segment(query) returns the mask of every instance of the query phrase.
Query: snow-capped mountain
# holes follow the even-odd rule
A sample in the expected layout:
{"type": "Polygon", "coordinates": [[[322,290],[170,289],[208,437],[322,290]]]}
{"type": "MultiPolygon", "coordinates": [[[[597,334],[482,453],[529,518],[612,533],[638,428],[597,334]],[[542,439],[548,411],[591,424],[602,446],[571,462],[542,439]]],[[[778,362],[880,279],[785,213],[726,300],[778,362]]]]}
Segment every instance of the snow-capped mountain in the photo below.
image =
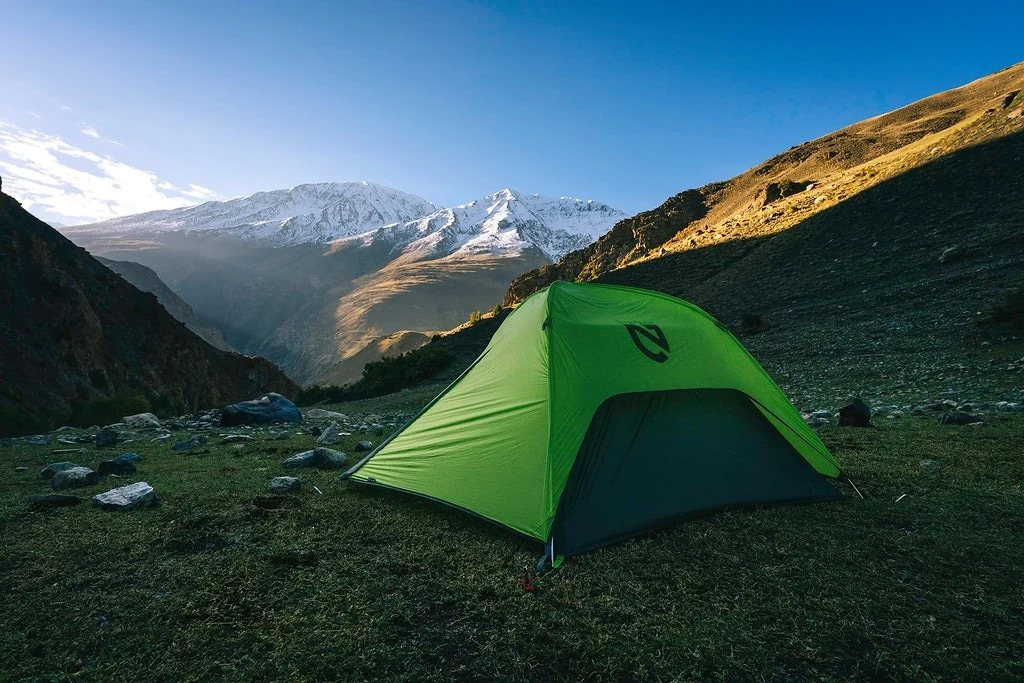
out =
{"type": "Polygon", "coordinates": [[[419,197],[384,186],[365,182],[306,184],[287,189],[256,193],[248,196],[224,201],[211,201],[192,207],[149,212],[71,228],[71,232],[112,233],[183,231],[219,232],[247,238],[271,240],[279,244],[322,243],[376,229],[386,224],[408,221],[435,211],[438,207],[419,197]]]}
{"type": "Polygon", "coordinates": [[[416,220],[385,226],[374,232],[351,238],[369,245],[387,243],[409,259],[418,261],[449,256],[487,255],[498,256],[519,256],[526,248],[535,247],[552,261],[556,261],[569,252],[586,246],[611,229],[616,222],[625,218],[626,214],[603,203],[566,197],[554,198],[523,194],[510,189],[505,189],[484,198],[450,208],[441,209],[416,220]]]}
{"type": "Polygon", "coordinates": [[[175,231],[229,234],[248,239],[267,240],[280,245],[325,243],[347,238],[368,244],[383,245],[409,261],[464,255],[516,256],[533,246],[554,262],[570,251],[589,245],[626,215],[602,203],[565,197],[554,199],[505,189],[486,197],[450,208],[440,208],[417,196],[368,182],[302,184],[291,189],[262,192],[226,201],[211,201],[192,207],[149,212],[65,229],[68,233],[123,234],[175,231]]]}

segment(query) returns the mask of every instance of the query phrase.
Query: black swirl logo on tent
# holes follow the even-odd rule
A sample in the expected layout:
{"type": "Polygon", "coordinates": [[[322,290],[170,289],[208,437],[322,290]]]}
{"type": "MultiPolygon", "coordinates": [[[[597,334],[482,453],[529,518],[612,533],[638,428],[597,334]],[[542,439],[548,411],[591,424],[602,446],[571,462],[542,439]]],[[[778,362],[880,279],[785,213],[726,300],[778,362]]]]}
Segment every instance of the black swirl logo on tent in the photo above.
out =
{"type": "Polygon", "coordinates": [[[668,341],[663,331],[659,326],[651,324],[624,324],[635,346],[647,357],[656,362],[661,363],[667,361],[670,349],[668,341]]]}

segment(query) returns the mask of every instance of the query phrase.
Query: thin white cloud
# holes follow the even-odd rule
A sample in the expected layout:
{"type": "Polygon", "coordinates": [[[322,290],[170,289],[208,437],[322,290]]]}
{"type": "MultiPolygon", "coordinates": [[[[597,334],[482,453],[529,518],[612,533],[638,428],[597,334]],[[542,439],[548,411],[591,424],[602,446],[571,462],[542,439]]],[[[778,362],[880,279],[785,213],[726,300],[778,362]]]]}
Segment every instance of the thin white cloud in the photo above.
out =
{"type": "Polygon", "coordinates": [[[90,126],[86,125],[79,131],[83,134],[96,139],[101,139],[101,136],[97,130],[90,126]]]}
{"type": "Polygon", "coordinates": [[[26,130],[0,121],[0,173],[3,177],[5,191],[18,199],[31,211],[43,214],[43,219],[57,219],[68,225],[91,222],[148,211],[181,207],[218,197],[213,191],[193,183],[183,189],[161,179],[154,173],[69,144],[59,137],[34,130],[26,130]]]}
{"type": "Polygon", "coordinates": [[[66,111],[72,111],[72,107],[71,107],[67,105],[61,105],[60,108],[61,110],[66,111]]]}
{"type": "Polygon", "coordinates": [[[42,119],[41,115],[35,112],[30,110],[26,110],[26,113],[32,116],[37,119],[42,119]]]}

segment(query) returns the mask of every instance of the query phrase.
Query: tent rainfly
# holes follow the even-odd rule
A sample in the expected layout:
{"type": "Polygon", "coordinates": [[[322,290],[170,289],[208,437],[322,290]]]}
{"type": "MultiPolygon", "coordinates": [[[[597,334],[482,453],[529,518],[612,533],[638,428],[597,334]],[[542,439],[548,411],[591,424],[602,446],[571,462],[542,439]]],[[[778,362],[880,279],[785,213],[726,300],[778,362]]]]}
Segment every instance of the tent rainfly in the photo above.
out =
{"type": "Polygon", "coordinates": [[[460,508],[546,544],[549,558],[578,554],[687,517],[735,506],[832,499],[841,495],[827,479],[840,475],[836,461],[763,369],[726,328],[696,306],[664,294],[629,287],[557,281],[526,299],[503,323],[475,362],[406,426],[343,474],[352,480],[413,493],[460,508]]]}

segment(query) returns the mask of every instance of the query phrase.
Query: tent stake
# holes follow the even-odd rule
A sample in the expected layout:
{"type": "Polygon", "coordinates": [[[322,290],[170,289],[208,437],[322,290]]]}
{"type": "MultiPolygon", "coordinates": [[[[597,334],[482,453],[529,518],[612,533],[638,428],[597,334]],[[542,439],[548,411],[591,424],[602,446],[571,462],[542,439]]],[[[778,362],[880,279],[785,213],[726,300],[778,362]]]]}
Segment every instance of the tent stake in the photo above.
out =
{"type": "Polygon", "coordinates": [[[848,475],[847,480],[848,482],[853,488],[862,501],[865,498],[852,479],[848,475]]]}

